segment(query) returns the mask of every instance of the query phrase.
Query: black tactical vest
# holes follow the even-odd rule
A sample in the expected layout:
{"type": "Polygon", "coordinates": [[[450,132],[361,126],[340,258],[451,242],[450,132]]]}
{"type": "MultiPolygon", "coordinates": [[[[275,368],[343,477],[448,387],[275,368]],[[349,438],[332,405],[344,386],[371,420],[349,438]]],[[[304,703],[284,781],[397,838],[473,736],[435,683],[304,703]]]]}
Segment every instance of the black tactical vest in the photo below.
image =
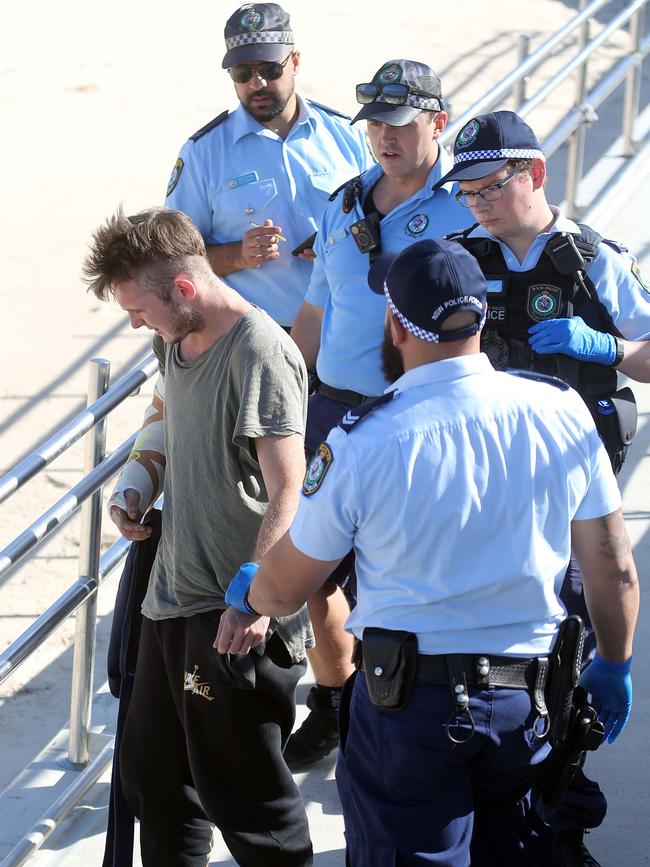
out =
{"type": "MultiPolygon", "coordinates": [[[[481,350],[486,353],[497,370],[509,368],[537,371],[544,374],[558,376],[575,388],[586,398],[609,396],[617,390],[617,374],[614,368],[594,363],[581,362],[564,355],[544,355],[533,352],[528,343],[528,329],[537,322],[549,319],[580,316],[591,328],[621,337],[604,305],[599,301],[595,288],[584,271],[578,272],[587,287],[587,292],[580,284],[577,272],[566,274],[560,273],[550,257],[549,250],[558,234],[551,236],[534,269],[522,272],[509,271],[498,243],[490,239],[468,237],[475,226],[461,233],[454,233],[446,237],[458,242],[476,257],[488,284],[488,309],[481,340],[481,350]]],[[[609,243],[587,226],[580,225],[581,233],[572,237],[587,266],[593,259],[600,242],[609,243]]]]}

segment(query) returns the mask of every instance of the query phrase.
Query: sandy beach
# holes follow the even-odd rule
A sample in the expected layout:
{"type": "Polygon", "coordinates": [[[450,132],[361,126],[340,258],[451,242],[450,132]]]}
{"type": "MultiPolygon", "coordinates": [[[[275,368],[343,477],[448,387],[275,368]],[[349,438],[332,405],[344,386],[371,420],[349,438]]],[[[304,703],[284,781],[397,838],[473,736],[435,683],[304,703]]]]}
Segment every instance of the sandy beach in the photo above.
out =
{"type": "MultiPolygon", "coordinates": [[[[123,313],[113,304],[102,304],[86,294],[78,273],[92,230],[121,203],[128,213],[160,203],[179,148],[190,134],[235,102],[231,81],[221,67],[224,22],[236,4],[196,1],[185,7],[162,0],[117,0],[107,7],[71,0],[63,7],[50,4],[11,4],[0,39],[0,109],[3,119],[0,304],[3,311],[0,350],[0,475],[85,405],[88,359],[101,355],[111,359],[114,380],[149,350],[149,334],[131,331],[123,313]]],[[[545,0],[500,3],[499,20],[486,0],[465,0],[457,20],[441,7],[402,8],[384,0],[354,4],[333,0],[326,4],[299,0],[287,5],[303,58],[298,83],[300,93],[353,114],[355,82],[366,81],[387,59],[405,57],[428,62],[439,74],[457,116],[516,65],[518,35],[530,34],[533,50],[575,14],[577,4],[545,0]]],[[[0,690],[3,739],[0,790],[68,718],[71,621],[0,690]]],[[[77,577],[78,520],[71,521],[14,574],[0,581],[0,649],[7,646],[77,577]]],[[[84,453],[80,443],[0,508],[0,549],[6,545],[80,477],[84,453]]],[[[113,448],[138,426],[150,392],[146,388],[122,407],[109,427],[109,448],[113,448]]],[[[115,579],[101,592],[97,683],[104,681],[104,654],[115,579]]],[[[541,137],[573,93],[568,85],[530,119],[541,137]]],[[[606,46],[605,57],[619,57],[627,48],[618,37],[606,46]]],[[[102,534],[106,546],[117,536],[108,523],[102,534]]],[[[562,45],[545,75],[563,63],[562,45]]]]}

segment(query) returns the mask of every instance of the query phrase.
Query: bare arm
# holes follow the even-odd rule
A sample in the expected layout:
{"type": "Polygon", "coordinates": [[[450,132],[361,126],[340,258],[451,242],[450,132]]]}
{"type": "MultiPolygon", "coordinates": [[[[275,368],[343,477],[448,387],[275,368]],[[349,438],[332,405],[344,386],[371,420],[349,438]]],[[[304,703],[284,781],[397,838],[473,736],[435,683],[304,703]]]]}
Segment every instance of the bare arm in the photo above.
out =
{"type": "Polygon", "coordinates": [[[637,573],[621,509],[609,515],[596,519],[572,522],[572,547],[583,575],[585,597],[588,610],[596,633],[598,653],[606,660],[617,663],[625,661],[631,656],[634,631],[639,610],[639,589],[637,573]]]}
{"type": "Polygon", "coordinates": [[[314,370],[320,346],[321,330],[323,315],[323,309],[308,302],[304,301],[297,315],[291,330],[291,335],[301,352],[308,369],[314,370]]]}
{"type": "Polygon", "coordinates": [[[634,341],[624,340],[624,357],[618,368],[625,375],[638,382],[650,383],[650,340],[638,341],[634,341]]]}
{"type": "MultiPolygon", "coordinates": [[[[298,433],[285,436],[274,436],[262,437],[255,440],[257,456],[269,497],[269,503],[259,531],[253,559],[258,562],[288,530],[296,510],[305,469],[304,440],[298,433]]],[[[216,637],[213,646],[221,653],[247,653],[264,639],[270,621],[265,611],[263,615],[248,615],[230,606],[221,616],[216,637]]]]}
{"type": "Polygon", "coordinates": [[[288,532],[274,546],[265,557],[250,587],[249,598],[250,603],[255,610],[274,616],[280,616],[290,614],[300,609],[305,602],[319,589],[341,560],[327,561],[316,560],[304,554],[294,546],[288,532]]]}
{"type": "Polygon", "coordinates": [[[259,531],[254,556],[254,561],[259,562],[288,529],[296,511],[305,470],[304,441],[302,435],[292,434],[288,436],[276,436],[262,437],[255,440],[257,456],[269,497],[269,503],[259,531]]]}
{"type": "Polygon", "coordinates": [[[258,268],[268,262],[278,258],[280,254],[278,241],[281,233],[281,227],[274,225],[270,219],[266,219],[262,226],[255,226],[244,233],[242,241],[218,245],[207,245],[207,254],[212,268],[217,275],[224,276],[237,271],[249,268],[258,268]]]}

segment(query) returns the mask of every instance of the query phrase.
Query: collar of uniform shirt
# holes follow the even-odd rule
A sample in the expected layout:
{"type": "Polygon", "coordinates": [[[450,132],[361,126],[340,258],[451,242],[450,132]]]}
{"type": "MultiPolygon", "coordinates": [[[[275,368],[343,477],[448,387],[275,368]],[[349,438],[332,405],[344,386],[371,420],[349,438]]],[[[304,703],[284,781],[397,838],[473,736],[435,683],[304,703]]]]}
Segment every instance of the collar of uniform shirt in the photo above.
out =
{"type": "MultiPolygon", "coordinates": [[[[569,218],[565,216],[557,206],[549,205],[550,208],[555,217],[554,221],[547,231],[541,233],[536,237],[541,238],[550,238],[554,233],[562,232],[579,235],[581,230],[578,225],[569,218]]],[[[470,233],[469,237],[484,237],[498,241],[500,240],[485,228],[479,225],[470,233]]]]}
{"type": "MultiPolygon", "coordinates": [[[[429,175],[426,185],[429,190],[446,174],[453,168],[453,160],[445,148],[439,144],[439,156],[429,175]]],[[[441,186],[436,192],[443,190],[448,194],[456,191],[457,187],[455,182],[451,181],[441,186]]]]}
{"type": "Polygon", "coordinates": [[[394,391],[401,392],[421,385],[439,382],[445,382],[471,375],[496,372],[484,352],[475,354],[445,359],[416,367],[408,371],[386,389],[385,394],[394,391]]]}
{"type": "MultiPolygon", "coordinates": [[[[443,192],[449,195],[456,192],[457,188],[455,182],[448,182],[434,191],[433,187],[442,176],[452,169],[452,161],[446,151],[441,146],[438,160],[432,168],[424,185],[406,201],[410,204],[421,199],[429,198],[443,192]]],[[[375,162],[363,175],[364,198],[367,193],[377,182],[384,173],[380,164],[375,162]]],[[[395,212],[403,206],[404,202],[394,208],[395,212]]]]}
{"type": "MultiPolygon", "coordinates": [[[[234,123],[233,136],[235,143],[245,136],[251,134],[264,134],[268,133],[272,136],[276,136],[273,132],[263,125],[258,122],[241,104],[232,113],[234,123]]],[[[313,131],[315,127],[315,122],[310,113],[308,106],[298,94],[297,99],[299,107],[299,114],[290,131],[289,136],[302,124],[307,123],[313,131]]]]}

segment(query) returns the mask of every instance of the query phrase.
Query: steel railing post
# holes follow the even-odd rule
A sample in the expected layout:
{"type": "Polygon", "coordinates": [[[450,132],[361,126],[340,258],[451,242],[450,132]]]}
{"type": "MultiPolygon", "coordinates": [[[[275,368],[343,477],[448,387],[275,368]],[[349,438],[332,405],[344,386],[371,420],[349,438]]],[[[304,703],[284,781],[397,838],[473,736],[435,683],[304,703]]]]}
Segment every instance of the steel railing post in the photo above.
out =
{"type": "MultiPolygon", "coordinates": [[[[93,593],[77,612],[72,676],[69,750],[69,760],[76,765],[86,765],[89,758],[88,742],[90,726],[96,635],[97,593],[93,593]]],[[[82,520],[79,562],[79,578],[98,581],[101,526],[102,490],[100,486],[82,506],[82,520]]],[[[104,459],[106,448],[106,421],[104,417],[86,436],[86,445],[84,474],[88,473],[104,459]]],[[[110,371],[110,361],[97,357],[89,362],[88,404],[91,404],[108,389],[110,371]]]]}
{"type": "MultiPolygon", "coordinates": [[[[565,209],[567,216],[574,219],[577,215],[577,201],[578,189],[583,171],[586,131],[586,117],[585,122],[580,125],[571,136],[568,143],[565,209]]],[[[575,104],[578,108],[584,103],[587,83],[587,64],[586,59],[578,71],[576,83],[575,104]]],[[[589,41],[591,20],[586,18],[580,30],[578,50],[581,51],[589,41]]],[[[579,0],[579,8],[581,12],[587,6],[587,0],[579,0]]]]}
{"type": "MultiPolygon", "coordinates": [[[[632,156],[635,151],[635,143],[633,137],[634,128],[639,109],[641,76],[642,69],[640,65],[635,67],[629,75],[626,81],[624,100],[622,132],[623,138],[623,156],[632,156]]],[[[645,7],[641,7],[634,15],[630,21],[629,35],[631,53],[635,54],[640,52],[643,30],[645,7]]]]}
{"type": "MultiPolygon", "coordinates": [[[[517,111],[520,106],[526,101],[526,85],[528,80],[528,76],[522,76],[515,85],[513,90],[514,102],[514,110],[517,111]]],[[[517,64],[517,68],[524,62],[529,55],[530,51],[530,47],[531,37],[526,34],[520,34],[518,41],[517,64]]]]}

